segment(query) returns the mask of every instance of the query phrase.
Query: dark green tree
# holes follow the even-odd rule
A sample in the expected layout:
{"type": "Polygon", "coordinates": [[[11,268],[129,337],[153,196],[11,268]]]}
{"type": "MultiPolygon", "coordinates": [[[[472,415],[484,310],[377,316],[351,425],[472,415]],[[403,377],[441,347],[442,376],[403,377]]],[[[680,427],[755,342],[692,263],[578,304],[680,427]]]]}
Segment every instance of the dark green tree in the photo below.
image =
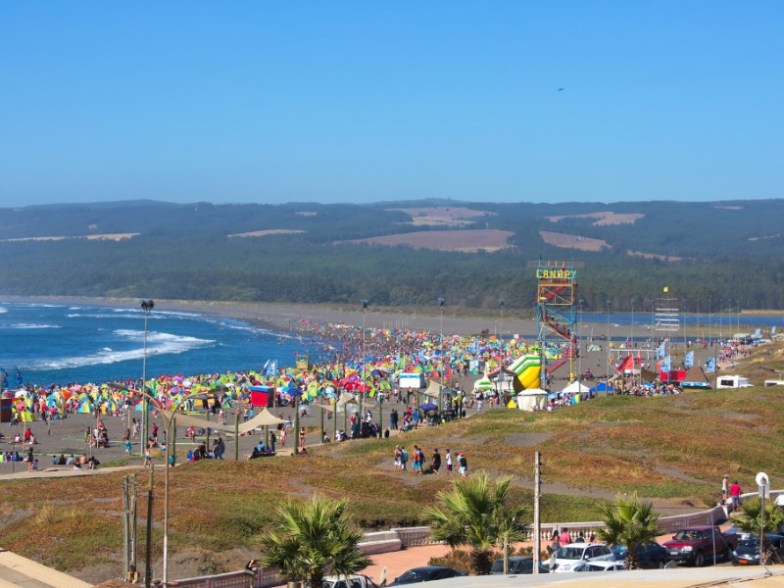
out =
{"type": "Polygon", "coordinates": [[[355,573],[368,565],[371,561],[357,548],[362,536],[360,532],[352,529],[346,514],[347,502],[315,497],[308,501],[288,501],[278,510],[278,521],[273,531],[260,537],[264,549],[263,564],[267,566],[279,568],[287,579],[302,582],[309,588],[321,588],[323,579],[328,574],[346,575],[355,573]]]}
{"type": "Polygon", "coordinates": [[[626,563],[627,569],[635,569],[638,565],[637,549],[640,545],[654,539],[658,533],[656,524],[659,516],[654,510],[652,503],[640,501],[636,493],[626,496],[618,496],[613,504],[600,504],[599,507],[602,513],[605,527],[598,532],[599,538],[612,545],[624,545],[628,548],[626,563]]]}
{"type": "Polygon", "coordinates": [[[511,503],[509,494],[511,477],[502,477],[492,484],[486,472],[480,472],[473,476],[453,481],[451,489],[442,491],[437,495],[441,506],[426,508],[426,515],[430,522],[434,539],[444,541],[452,548],[465,545],[470,547],[473,572],[480,575],[489,574],[493,562],[494,550],[502,545],[504,541],[512,542],[522,540],[528,527],[525,521],[526,511],[524,506],[511,503]]]}

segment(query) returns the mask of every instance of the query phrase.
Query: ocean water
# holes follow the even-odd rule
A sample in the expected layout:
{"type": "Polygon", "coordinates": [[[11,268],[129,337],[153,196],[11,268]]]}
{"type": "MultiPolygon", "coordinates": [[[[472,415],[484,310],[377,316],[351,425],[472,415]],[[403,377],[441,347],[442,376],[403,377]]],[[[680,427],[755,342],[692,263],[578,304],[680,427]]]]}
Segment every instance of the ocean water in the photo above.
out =
{"type": "MultiPolygon", "coordinates": [[[[17,384],[17,369],[23,382],[36,385],[96,382],[142,378],[145,328],[143,311],[139,308],[115,308],[45,304],[7,303],[0,301],[0,367],[7,371],[12,388],[17,384]]],[[[154,309],[147,317],[147,377],[180,374],[188,375],[246,370],[261,370],[267,361],[277,361],[279,367],[292,366],[298,357],[306,354],[315,362],[334,355],[328,342],[312,337],[305,337],[258,328],[241,321],[208,315],[154,309]]]]}

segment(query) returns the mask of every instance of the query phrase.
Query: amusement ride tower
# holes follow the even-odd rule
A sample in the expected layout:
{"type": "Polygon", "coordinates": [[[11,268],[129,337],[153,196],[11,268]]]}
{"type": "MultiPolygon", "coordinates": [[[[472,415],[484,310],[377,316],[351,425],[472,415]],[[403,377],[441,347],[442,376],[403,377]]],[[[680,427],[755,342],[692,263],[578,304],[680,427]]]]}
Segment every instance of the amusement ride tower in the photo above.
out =
{"type": "Polygon", "coordinates": [[[574,379],[573,362],[579,352],[577,335],[575,330],[576,312],[578,304],[577,289],[577,268],[583,264],[574,262],[539,260],[536,264],[537,292],[536,303],[536,314],[539,350],[541,359],[540,388],[546,389],[547,378],[567,362],[569,363],[569,380],[574,379]],[[562,347],[561,358],[547,365],[547,353],[555,347],[562,347]]]}

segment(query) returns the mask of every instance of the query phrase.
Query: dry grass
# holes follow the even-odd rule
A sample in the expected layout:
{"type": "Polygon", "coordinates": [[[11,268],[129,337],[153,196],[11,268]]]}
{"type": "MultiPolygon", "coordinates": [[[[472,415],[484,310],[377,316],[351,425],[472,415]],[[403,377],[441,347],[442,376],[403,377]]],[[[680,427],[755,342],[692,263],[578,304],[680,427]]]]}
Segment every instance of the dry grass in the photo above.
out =
{"type": "Polygon", "coordinates": [[[478,218],[494,214],[487,211],[483,211],[459,207],[421,207],[417,208],[411,208],[389,209],[402,212],[411,217],[411,224],[415,226],[446,226],[455,227],[468,225],[474,222],[478,218]]]}
{"type": "MultiPolygon", "coordinates": [[[[258,535],[272,523],[276,508],[286,497],[307,497],[314,493],[349,499],[353,520],[363,528],[374,529],[423,523],[422,511],[449,482],[448,477],[395,472],[391,462],[395,443],[420,444],[429,458],[434,447],[466,452],[471,471],[486,469],[494,475],[512,474],[516,499],[531,505],[534,451],[543,453],[544,520],[597,520],[596,500],[611,498],[617,493],[635,491],[664,508],[687,504],[700,507],[710,504],[725,471],[751,488],[756,471],[784,471],[784,395],[774,389],[752,389],[686,393],[678,396],[654,398],[615,397],[593,400],[567,409],[535,414],[500,409],[437,428],[420,429],[391,439],[333,444],[312,451],[308,457],[289,457],[238,463],[204,461],[171,470],[171,555],[196,551],[216,555],[233,549],[258,550],[258,535]],[[520,435],[525,435],[527,444],[519,444],[520,435]]],[[[91,562],[114,561],[120,573],[122,534],[122,473],[91,477],[6,482],[0,509],[4,547],[65,570],[80,570],[85,564],[85,554],[91,553],[91,562]]],[[[162,510],[162,472],[156,473],[154,551],[160,553],[162,510]]],[[[146,476],[138,477],[140,530],[145,516],[146,476]]]]}
{"type": "Polygon", "coordinates": [[[555,247],[566,248],[595,252],[612,248],[606,241],[599,239],[584,237],[577,235],[568,234],[542,230],[538,232],[544,242],[555,247]]]}
{"type": "Polygon", "coordinates": [[[591,224],[595,226],[603,226],[625,224],[633,224],[646,215],[639,213],[617,213],[610,211],[599,212],[583,214],[554,216],[548,217],[549,221],[555,223],[568,218],[576,218],[595,219],[591,224]]]}
{"type": "Polygon", "coordinates": [[[365,243],[390,246],[406,246],[414,248],[471,253],[481,251],[493,252],[511,247],[509,240],[514,234],[510,231],[491,229],[467,229],[465,230],[424,231],[383,236],[347,241],[351,243],[365,243]]]}

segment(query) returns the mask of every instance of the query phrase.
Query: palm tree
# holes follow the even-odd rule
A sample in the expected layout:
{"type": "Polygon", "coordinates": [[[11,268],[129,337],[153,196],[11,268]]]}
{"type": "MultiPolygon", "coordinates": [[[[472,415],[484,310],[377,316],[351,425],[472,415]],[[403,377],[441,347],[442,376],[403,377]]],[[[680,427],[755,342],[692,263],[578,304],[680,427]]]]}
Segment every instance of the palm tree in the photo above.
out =
{"type": "MultiPolygon", "coordinates": [[[[737,516],[733,518],[733,521],[740,530],[758,536],[761,529],[761,502],[759,498],[752,498],[742,502],[737,516]]],[[[770,500],[765,507],[765,512],[764,525],[768,532],[776,532],[784,523],[784,512],[770,500]]]]}
{"type": "Polygon", "coordinates": [[[471,551],[472,568],[475,574],[488,574],[492,566],[494,549],[505,541],[512,542],[524,539],[527,525],[524,521],[526,510],[523,505],[508,505],[511,477],[502,477],[492,485],[486,472],[480,472],[475,476],[453,480],[452,489],[439,491],[438,498],[442,506],[426,508],[426,515],[431,524],[433,538],[445,542],[452,548],[462,545],[470,545],[471,551]]]}
{"type": "Polygon", "coordinates": [[[310,501],[298,502],[289,500],[278,511],[279,521],[273,531],[261,537],[261,543],[265,551],[263,558],[264,565],[279,568],[288,580],[303,581],[309,588],[321,588],[324,576],[328,573],[343,575],[352,574],[369,565],[370,561],[357,547],[362,537],[361,533],[350,528],[346,512],[347,504],[345,500],[335,501],[315,496],[310,501]]]}
{"type": "Polygon", "coordinates": [[[652,502],[640,502],[636,493],[632,493],[629,497],[618,496],[614,504],[600,504],[599,508],[602,513],[605,527],[598,532],[599,538],[610,544],[625,545],[628,549],[626,563],[627,569],[634,569],[638,566],[637,549],[640,544],[653,540],[658,533],[656,524],[659,516],[653,509],[652,502]]]}

